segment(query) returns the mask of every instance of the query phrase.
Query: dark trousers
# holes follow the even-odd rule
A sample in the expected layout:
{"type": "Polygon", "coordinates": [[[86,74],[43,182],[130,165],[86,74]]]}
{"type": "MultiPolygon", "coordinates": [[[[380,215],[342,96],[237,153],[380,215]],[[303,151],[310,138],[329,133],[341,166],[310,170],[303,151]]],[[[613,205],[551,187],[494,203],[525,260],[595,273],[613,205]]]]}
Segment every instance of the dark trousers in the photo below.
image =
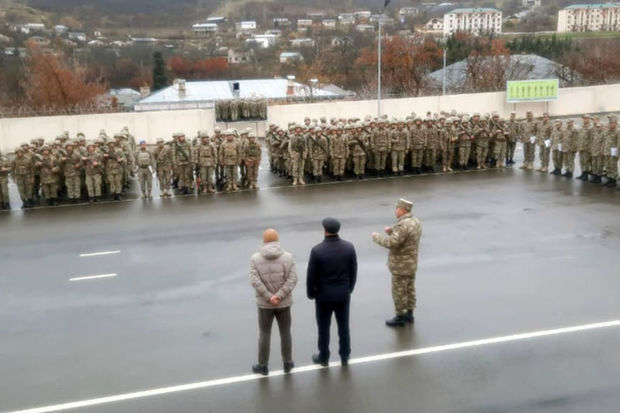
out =
{"type": "Polygon", "coordinates": [[[351,352],[350,343],[349,318],[349,301],[340,302],[316,301],[316,317],[318,328],[318,345],[320,358],[324,360],[328,360],[330,355],[329,347],[330,337],[330,329],[332,314],[334,312],[338,327],[339,343],[339,357],[348,359],[351,352]]]}
{"type": "Polygon", "coordinates": [[[275,309],[268,309],[258,308],[259,334],[259,340],[258,363],[263,366],[267,366],[269,361],[270,349],[271,328],[273,323],[274,317],[277,321],[281,340],[281,350],[283,362],[292,362],[291,316],[290,306],[285,308],[275,309]]]}

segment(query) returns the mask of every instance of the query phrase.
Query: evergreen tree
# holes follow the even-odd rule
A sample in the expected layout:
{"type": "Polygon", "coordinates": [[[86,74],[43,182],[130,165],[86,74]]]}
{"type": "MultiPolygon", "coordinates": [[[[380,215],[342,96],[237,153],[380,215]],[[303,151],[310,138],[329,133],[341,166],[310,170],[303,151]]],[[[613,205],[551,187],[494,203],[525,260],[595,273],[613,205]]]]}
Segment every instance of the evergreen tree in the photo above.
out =
{"type": "Polygon", "coordinates": [[[168,85],[168,81],[166,73],[165,63],[161,52],[155,52],[153,56],[154,61],[153,70],[153,80],[152,84],[153,92],[163,88],[168,85]]]}

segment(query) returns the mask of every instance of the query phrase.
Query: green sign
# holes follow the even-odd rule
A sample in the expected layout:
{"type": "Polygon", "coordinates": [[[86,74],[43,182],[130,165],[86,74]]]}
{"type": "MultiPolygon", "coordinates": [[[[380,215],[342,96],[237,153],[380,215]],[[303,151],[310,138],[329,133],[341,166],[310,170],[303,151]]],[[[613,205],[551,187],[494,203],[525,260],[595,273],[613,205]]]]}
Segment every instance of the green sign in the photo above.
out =
{"type": "Polygon", "coordinates": [[[559,80],[557,79],[543,79],[541,80],[530,80],[508,81],[507,84],[507,102],[524,102],[547,101],[558,100],[559,80]]]}

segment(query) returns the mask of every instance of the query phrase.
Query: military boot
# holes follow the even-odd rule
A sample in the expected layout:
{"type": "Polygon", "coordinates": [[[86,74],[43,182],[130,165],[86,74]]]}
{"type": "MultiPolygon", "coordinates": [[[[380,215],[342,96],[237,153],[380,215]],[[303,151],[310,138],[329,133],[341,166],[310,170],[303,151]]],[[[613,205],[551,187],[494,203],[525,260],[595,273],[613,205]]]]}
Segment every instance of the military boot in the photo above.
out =
{"type": "Polygon", "coordinates": [[[608,187],[612,188],[616,186],[616,179],[608,179],[608,182],[604,185],[607,187],[608,187]]]}
{"type": "Polygon", "coordinates": [[[588,181],[588,172],[582,172],[582,176],[581,174],[580,176],[575,179],[578,179],[584,181],[588,181]]]}
{"type": "Polygon", "coordinates": [[[256,364],[252,366],[252,372],[256,374],[261,374],[259,375],[267,376],[269,373],[268,368],[267,366],[263,366],[259,364],[256,364]]]}
{"type": "Polygon", "coordinates": [[[286,374],[290,373],[295,366],[294,362],[290,361],[291,362],[284,362],[283,365],[283,370],[286,374]]]}
{"type": "Polygon", "coordinates": [[[408,310],[406,315],[404,316],[406,321],[407,322],[413,324],[415,320],[414,318],[413,311],[414,310],[408,310]]]}
{"type": "Polygon", "coordinates": [[[404,327],[407,321],[406,316],[397,315],[391,319],[385,321],[385,324],[390,327],[404,327]]]}

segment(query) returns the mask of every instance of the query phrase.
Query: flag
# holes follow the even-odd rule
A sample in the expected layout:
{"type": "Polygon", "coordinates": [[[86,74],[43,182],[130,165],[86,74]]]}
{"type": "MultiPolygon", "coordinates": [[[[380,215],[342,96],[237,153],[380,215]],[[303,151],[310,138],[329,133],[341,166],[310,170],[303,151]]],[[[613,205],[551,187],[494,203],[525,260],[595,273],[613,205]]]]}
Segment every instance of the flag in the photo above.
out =
{"type": "Polygon", "coordinates": [[[391,0],[385,0],[384,5],[384,9],[388,6],[391,0]]]}

